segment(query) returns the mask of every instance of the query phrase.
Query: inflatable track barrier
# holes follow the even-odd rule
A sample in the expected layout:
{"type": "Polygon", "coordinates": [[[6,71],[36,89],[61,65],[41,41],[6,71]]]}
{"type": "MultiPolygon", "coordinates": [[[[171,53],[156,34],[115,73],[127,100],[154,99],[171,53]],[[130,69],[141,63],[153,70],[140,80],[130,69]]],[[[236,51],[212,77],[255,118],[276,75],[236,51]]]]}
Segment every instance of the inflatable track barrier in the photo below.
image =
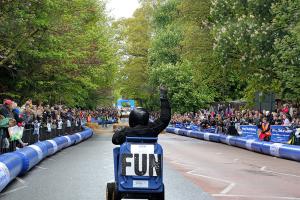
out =
{"type": "Polygon", "coordinates": [[[167,127],[166,132],[189,137],[215,142],[221,143],[245,149],[256,152],[261,153],[272,156],[291,160],[300,161],[300,146],[290,145],[281,143],[277,143],[261,141],[257,140],[258,139],[245,138],[241,136],[234,136],[204,132],[182,129],[171,127],[167,127]]]}
{"type": "Polygon", "coordinates": [[[53,140],[48,140],[36,143],[23,148],[11,153],[7,153],[0,155],[0,192],[13,180],[18,176],[26,174],[29,170],[35,166],[40,162],[47,157],[52,155],[63,149],[71,146],[72,145],[77,144],[93,136],[93,130],[85,127],[83,131],[72,135],[58,137],[51,139],[53,140]]]}

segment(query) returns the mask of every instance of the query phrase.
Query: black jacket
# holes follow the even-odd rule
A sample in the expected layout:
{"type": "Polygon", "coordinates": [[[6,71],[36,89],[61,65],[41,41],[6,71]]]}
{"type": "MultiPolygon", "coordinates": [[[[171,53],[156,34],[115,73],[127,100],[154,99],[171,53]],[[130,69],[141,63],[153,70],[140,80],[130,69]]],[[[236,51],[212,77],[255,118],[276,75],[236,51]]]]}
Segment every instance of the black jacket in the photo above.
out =
{"type": "Polygon", "coordinates": [[[138,125],[134,127],[127,127],[116,131],[112,138],[112,143],[116,145],[119,145],[124,143],[126,139],[126,136],[137,137],[157,137],[168,125],[171,119],[171,110],[169,102],[167,99],[161,99],[161,109],[160,118],[154,121],[155,122],[151,122],[146,126],[138,125]]]}

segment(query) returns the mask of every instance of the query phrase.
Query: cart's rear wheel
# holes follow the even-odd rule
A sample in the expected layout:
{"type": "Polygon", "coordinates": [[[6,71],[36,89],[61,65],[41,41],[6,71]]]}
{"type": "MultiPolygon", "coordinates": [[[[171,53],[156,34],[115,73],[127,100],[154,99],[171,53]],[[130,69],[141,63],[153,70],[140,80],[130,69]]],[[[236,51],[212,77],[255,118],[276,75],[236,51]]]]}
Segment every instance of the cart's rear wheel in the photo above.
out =
{"type": "Polygon", "coordinates": [[[115,183],[107,183],[106,192],[106,200],[115,200],[114,195],[115,197],[115,183]]]}

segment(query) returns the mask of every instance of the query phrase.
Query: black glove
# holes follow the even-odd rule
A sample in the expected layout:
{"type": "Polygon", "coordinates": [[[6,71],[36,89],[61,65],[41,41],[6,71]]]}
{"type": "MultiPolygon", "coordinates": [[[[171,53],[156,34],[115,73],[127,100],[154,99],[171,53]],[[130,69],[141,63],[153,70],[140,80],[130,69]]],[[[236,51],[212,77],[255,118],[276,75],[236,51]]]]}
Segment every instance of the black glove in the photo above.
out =
{"type": "Polygon", "coordinates": [[[162,86],[160,86],[160,99],[166,99],[164,100],[168,99],[167,94],[168,92],[166,87],[162,86]]]}

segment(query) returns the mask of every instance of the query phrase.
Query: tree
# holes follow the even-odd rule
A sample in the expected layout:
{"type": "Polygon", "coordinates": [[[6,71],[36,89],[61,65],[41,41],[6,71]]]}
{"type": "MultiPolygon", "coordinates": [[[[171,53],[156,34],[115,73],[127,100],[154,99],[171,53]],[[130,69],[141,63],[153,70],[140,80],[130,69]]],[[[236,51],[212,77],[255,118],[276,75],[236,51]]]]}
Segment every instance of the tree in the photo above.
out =
{"type": "Polygon", "coordinates": [[[91,0],[75,0],[69,1],[47,0],[38,1],[32,0],[33,1],[10,3],[3,3],[1,8],[0,21],[5,22],[0,30],[1,38],[7,38],[0,42],[0,55],[2,55],[0,62],[0,69],[10,76],[1,77],[3,87],[1,88],[2,96],[13,95],[22,99],[30,97],[36,100],[48,101],[48,103],[64,103],[71,106],[94,107],[101,102],[111,101],[111,92],[116,71],[116,65],[118,57],[116,57],[116,47],[112,39],[112,33],[109,29],[108,19],[105,14],[105,6],[101,1],[91,0]],[[109,97],[104,99],[101,94],[109,97]],[[90,101],[91,97],[93,97],[93,101],[90,101]]]}
{"type": "Polygon", "coordinates": [[[148,83],[148,52],[150,45],[150,40],[152,31],[151,22],[151,18],[153,7],[149,2],[144,2],[141,8],[137,9],[134,14],[132,18],[126,19],[122,19],[114,24],[119,31],[118,39],[121,46],[123,61],[121,64],[119,85],[120,87],[120,95],[125,98],[136,99],[143,103],[147,104],[147,102],[151,95],[150,90],[148,83]]]}
{"type": "Polygon", "coordinates": [[[278,79],[280,83],[280,94],[282,98],[299,102],[300,98],[300,0],[293,1],[289,0],[281,0],[272,6],[272,13],[274,17],[272,21],[272,29],[276,37],[274,44],[274,52],[272,56],[272,60],[276,68],[278,79]]]}

